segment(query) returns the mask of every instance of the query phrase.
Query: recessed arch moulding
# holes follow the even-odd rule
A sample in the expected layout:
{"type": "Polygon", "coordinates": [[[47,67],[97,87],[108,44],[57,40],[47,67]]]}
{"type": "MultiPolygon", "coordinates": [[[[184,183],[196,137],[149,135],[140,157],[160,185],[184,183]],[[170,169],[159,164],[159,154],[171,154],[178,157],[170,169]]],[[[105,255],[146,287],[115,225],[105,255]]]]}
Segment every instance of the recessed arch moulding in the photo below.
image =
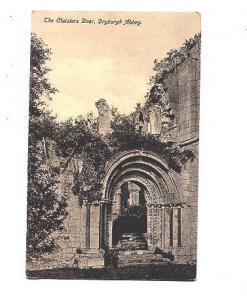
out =
{"type": "Polygon", "coordinates": [[[112,228],[114,220],[119,216],[120,208],[119,208],[121,196],[121,187],[126,183],[133,183],[143,188],[147,210],[147,237],[148,247],[151,249],[158,247],[166,249],[171,246],[171,239],[166,232],[173,235],[169,226],[174,227],[174,220],[167,220],[172,217],[171,210],[180,209],[185,205],[180,186],[179,175],[168,167],[167,163],[157,155],[153,153],[145,151],[133,150],[134,151],[122,152],[107,164],[105,177],[103,183],[101,207],[102,210],[100,228],[101,228],[100,247],[112,247],[112,228]]]}

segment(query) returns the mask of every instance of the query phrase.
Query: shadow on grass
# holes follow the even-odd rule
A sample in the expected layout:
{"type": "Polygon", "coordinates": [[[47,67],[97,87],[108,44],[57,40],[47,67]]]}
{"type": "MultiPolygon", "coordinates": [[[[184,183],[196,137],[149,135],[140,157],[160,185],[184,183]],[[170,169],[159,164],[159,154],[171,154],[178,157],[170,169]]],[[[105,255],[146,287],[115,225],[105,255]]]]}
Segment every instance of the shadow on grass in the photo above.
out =
{"type": "Polygon", "coordinates": [[[66,268],[47,270],[27,271],[26,274],[28,279],[85,279],[108,280],[153,280],[186,281],[190,281],[195,280],[196,276],[196,265],[182,264],[170,264],[166,265],[156,265],[134,266],[122,267],[115,269],[111,268],[111,269],[104,268],[100,269],[86,269],[66,268]]]}

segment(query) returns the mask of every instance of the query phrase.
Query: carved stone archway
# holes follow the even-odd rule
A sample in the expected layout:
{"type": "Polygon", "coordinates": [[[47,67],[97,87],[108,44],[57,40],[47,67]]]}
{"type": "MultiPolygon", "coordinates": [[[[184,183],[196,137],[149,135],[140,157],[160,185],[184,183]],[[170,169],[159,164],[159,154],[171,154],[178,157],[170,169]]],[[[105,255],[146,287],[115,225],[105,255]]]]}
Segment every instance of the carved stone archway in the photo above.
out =
{"type": "Polygon", "coordinates": [[[103,199],[101,203],[100,234],[100,248],[112,247],[112,232],[113,222],[119,215],[120,188],[125,182],[130,182],[142,185],[145,189],[145,193],[147,212],[147,241],[149,249],[153,249],[157,247],[164,249],[172,245],[172,239],[174,227],[173,216],[173,207],[178,207],[183,201],[180,187],[179,178],[175,172],[170,170],[166,162],[157,155],[153,153],[145,151],[135,150],[121,153],[107,164],[106,175],[103,184],[103,199]]]}

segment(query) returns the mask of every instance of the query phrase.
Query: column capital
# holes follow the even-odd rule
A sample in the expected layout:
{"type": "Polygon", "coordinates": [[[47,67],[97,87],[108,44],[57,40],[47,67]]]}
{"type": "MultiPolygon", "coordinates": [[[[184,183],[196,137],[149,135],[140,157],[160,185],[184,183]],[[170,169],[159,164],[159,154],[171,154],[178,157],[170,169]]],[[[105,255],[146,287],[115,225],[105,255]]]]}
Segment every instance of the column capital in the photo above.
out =
{"type": "Polygon", "coordinates": [[[87,199],[82,199],[82,203],[85,205],[91,205],[92,204],[91,201],[90,201],[87,199]]]}
{"type": "Polygon", "coordinates": [[[101,205],[106,204],[107,205],[111,204],[111,201],[109,199],[105,198],[103,199],[102,199],[99,201],[101,205]]]}

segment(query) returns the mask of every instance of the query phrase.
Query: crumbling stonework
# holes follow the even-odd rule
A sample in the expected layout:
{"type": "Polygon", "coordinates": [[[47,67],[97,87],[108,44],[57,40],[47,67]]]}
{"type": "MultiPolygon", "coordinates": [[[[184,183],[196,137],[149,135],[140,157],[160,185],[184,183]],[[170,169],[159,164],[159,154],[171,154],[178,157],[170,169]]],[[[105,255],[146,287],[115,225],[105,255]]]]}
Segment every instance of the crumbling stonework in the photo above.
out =
{"type": "Polygon", "coordinates": [[[96,106],[98,110],[99,115],[98,118],[99,127],[98,129],[99,133],[103,135],[110,132],[110,125],[113,118],[112,111],[107,103],[105,99],[100,99],[96,102],[96,106]]]}
{"type": "MultiPolygon", "coordinates": [[[[139,206],[142,198],[146,211],[146,223],[142,233],[147,242],[148,249],[141,253],[146,257],[157,247],[175,256],[175,262],[180,263],[196,261],[197,225],[198,166],[199,116],[200,64],[200,47],[197,43],[191,50],[191,56],[171,72],[162,84],[166,87],[165,101],[169,102],[175,117],[172,128],[168,139],[175,141],[184,149],[192,150],[194,157],[193,161],[189,161],[184,165],[180,174],[168,169],[166,162],[155,154],[142,151],[131,151],[119,154],[115,159],[108,163],[102,193],[102,200],[89,203],[72,194],[73,176],[70,166],[63,175],[62,188],[68,189],[69,196],[68,205],[68,215],[65,224],[67,238],[59,241],[60,250],[58,255],[63,263],[72,267],[76,262],[79,267],[91,266],[101,268],[104,264],[103,250],[115,247],[114,240],[114,234],[117,225],[116,220],[128,217],[129,207],[139,206]],[[126,182],[128,186],[127,191],[122,190],[126,182]]],[[[155,135],[163,141],[167,140],[167,135],[162,134],[167,131],[167,121],[162,104],[150,104],[138,107],[131,117],[137,130],[155,135]]],[[[113,118],[113,114],[105,99],[100,99],[96,104],[99,114],[99,133],[103,135],[111,131],[110,124],[113,118]]]]}

